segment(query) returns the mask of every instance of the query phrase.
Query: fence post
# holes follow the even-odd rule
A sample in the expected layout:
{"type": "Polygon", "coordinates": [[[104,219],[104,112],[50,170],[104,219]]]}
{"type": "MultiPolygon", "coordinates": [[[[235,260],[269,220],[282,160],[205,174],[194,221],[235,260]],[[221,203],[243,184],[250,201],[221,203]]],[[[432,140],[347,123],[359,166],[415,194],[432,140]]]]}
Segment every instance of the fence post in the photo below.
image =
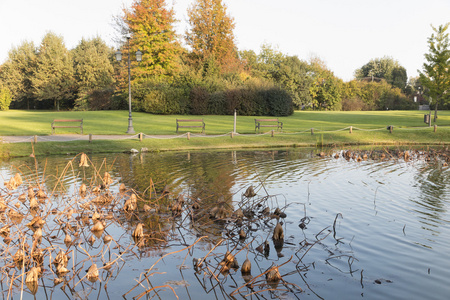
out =
{"type": "Polygon", "coordinates": [[[89,134],[89,143],[93,142],[92,141],[92,134],[89,134]]]}
{"type": "Polygon", "coordinates": [[[274,137],[274,130],[272,130],[271,133],[271,137],[274,137]]]}
{"type": "Polygon", "coordinates": [[[234,136],[234,132],[231,132],[231,135],[230,135],[232,139],[234,136]]]}
{"type": "Polygon", "coordinates": [[[143,138],[143,133],[139,133],[139,141],[142,142],[143,138]]]}
{"type": "Polygon", "coordinates": [[[314,135],[314,128],[311,128],[311,135],[314,135]]]}
{"type": "Polygon", "coordinates": [[[34,144],[38,143],[37,142],[37,135],[34,135],[34,144]]]}
{"type": "Polygon", "coordinates": [[[350,126],[349,133],[352,134],[352,126],[350,126]]]}
{"type": "Polygon", "coordinates": [[[434,132],[438,131],[437,130],[437,125],[435,123],[434,128],[434,132]]]}
{"type": "Polygon", "coordinates": [[[236,108],[234,111],[234,122],[233,133],[236,133],[236,116],[237,118],[236,108]]]}
{"type": "Polygon", "coordinates": [[[187,135],[187,139],[190,140],[190,132],[188,132],[187,135]]]}

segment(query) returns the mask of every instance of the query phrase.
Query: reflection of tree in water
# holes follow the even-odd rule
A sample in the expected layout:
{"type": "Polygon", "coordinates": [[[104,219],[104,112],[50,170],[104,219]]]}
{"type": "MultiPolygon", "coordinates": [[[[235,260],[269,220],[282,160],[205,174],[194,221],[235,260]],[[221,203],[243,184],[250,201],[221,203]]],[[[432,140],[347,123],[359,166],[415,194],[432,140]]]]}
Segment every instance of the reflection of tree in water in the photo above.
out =
{"type": "Polygon", "coordinates": [[[415,211],[420,214],[421,222],[426,225],[434,227],[437,227],[436,224],[440,224],[444,221],[450,221],[450,220],[442,220],[442,217],[447,210],[446,200],[448,197],[448,188],[450,180],[448,169],[432,167],[423,170],[415,176],[415,180],[420,188],[421,192],[418,197],[418,200],[413,199],[412,201],[416,203],[421,208],[415,211]]]}

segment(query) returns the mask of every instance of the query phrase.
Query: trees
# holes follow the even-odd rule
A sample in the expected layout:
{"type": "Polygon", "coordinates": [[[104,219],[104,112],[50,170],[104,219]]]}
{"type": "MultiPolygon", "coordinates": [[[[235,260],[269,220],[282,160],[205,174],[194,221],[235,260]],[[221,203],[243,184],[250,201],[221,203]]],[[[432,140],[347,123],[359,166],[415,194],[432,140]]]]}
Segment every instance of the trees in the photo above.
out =
{"type": "Polygon", "coordinates": [[[36,70],[31,80],[34,94],[37,100],[50,100],[54,102],[54,107],[59,111],[59,105],[61,101],[68,100],[73,97],[74,80],[73,75],[73,68],[71,56],[64,44],[63,38],[49,31],[44,37],[38,51],[36,66],[36,70]]]}
{"type": "Polygon", "coordinates": [[[342,84],[342,80],[334,76],[334,73],[327,68],[324,62],[317,58],[313,58],[310,63],[311,72],[310,75],[312,78],[313,82],[311,83],[309,91],[312,99],[312,105],[313,109],[322,110],[341,110],[342,84]]]}
{"type": "Polygon", "coordinates": [[[444,105],[450,99],[448,94],[450,83],[450,60],[449,37],[447,32],[450,22],[437,28],[431,26],[434,32],[428,40],[429,52],[425,56],[426,61],[423,65],[423,70],[419,71],[420,81],[424,86],[428,88],[428,92],[435,104],[435,110],[434,121],[436,123],[438,104],[444,105]]]}
{"type": "MultiPolygon", "coordinates": [[[[135,0],[129,9],[124,9],[122,18],[117,19],[120,33],[123,35],[130,34],[131,36],[130,45],[132,54],[140,49],[144,54],[142,60],[133,72],[134,76],[138,78],[145,78],[149,76],[171,76],[179,70],[179,55],[182,50],[179,43],[173,26],[176,21],[173,9],[168,7],[165,0],[135,0]]],[[[123,49],[125,53],[128,49],[123,49]]]]}
{"type": "Polygon", "coordinates": [[[35,101],[31,80],[34,75],[36,66],[37,52],[36,48],[33,42],[29,42],[25,41],[20,45],[11,49],[8,53],[7,61],[1,66],[0,76],[5,86],[9,89],[13,101],[23,105],[26,103],[26,107],[30,109],[30,100],[35,101]]]}
{"type": "Polygon", "coordinates": [[[399,62],[390,57],[386,56],[382,58],[376,58],[371,60],[360,68],[355,71],[355,78],[361,80],[365,78],[372,81],[375,80],[383,79],[393,86],[397,87],[404,91],[407,81],[407,73],[405,68],[399,64],[399,62]]]}
{"type": "Polygon", "coordinates": [[[112,59],[113,50],[107,46],[105,42],[99,37],[87,40],[83,38],[81,41],[72,52],[74,75],[76,81],[77,97],[75,104],[78,108],[82,109],[93,108],[91,103],[89,103],[88,98],[93,95],[107,89],[112,89],[114,70],[111,59],[112,59]]]}
{"type": "Polygon", "coordinates": [[[221,69],[222,73],[229,72],[238,67],[239,63],[233,30],[235,29],[234,19],[227,14],[226,7],[221,0],[196,0],[188,10],[188,22],[190,27],[185,34],[185,38],[187,45],[191,47],[191,54],[193,61],[200,65],[212,57],[217,62],[221,69]]]}

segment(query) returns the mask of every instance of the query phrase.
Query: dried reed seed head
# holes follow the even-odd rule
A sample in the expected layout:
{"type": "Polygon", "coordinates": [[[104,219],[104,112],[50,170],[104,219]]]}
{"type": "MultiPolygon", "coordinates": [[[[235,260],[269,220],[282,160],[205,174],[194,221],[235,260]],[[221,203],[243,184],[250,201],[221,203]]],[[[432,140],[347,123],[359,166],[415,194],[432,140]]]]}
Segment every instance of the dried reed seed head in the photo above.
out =
{"type": "Polygon", "coordinates": [[[247,257],[246,259],[243,263],[241,269],[241,273],[246,274],[252,273],[251,272],[251,263],[249,259],[247,257]]]}
{"type": "Polygon", "coordinates": [[[113,181],[110,174],[107,172],[105,172],[104,175],[103,179],[103,183],[108,186],[109,185],[112,183],[113,183],[113,181]]]}
{"type": "Polygon", "coordinates": [[[25,202],[27,198],[26,194],[22,193],[24,194],[19,195],[18,200],[22,202],[25,202]]]}
{"type": "Polygon", "coordinates": [[[79,194],[83,194],[86,193],[87,189],[87,188],[86,184],[83,183],[80,187],[79,192],[81,193],[79,194]]]}
{"type": "Polygon", "coordinates": [[[27,190],[28,196],[28,198],[31,198],[35,196],[35,194],[34,190],[32,186],[29,186],[27,190]]]}
{"type": "Polygon", "coordinates": [[[239,238],[241,239],[245,239],[246,238],[246,234],[244,230],[242,229],[240,229],[239,234],[239,238]]]}
{"type": "Polygon", "coordinates": [[[53,262],[54,264],[61,265],[65,267],[67,266],[69,258],[67,254],[61,250],[60,250],[55,258],[55,260],[53,262]]]}
{"type": "Polygon", "coordinates": [[[139,223],[136,227],[132,234],[133,237],[136,238],[142,238],[144,236],[143,225],[142,223],[139,223]]]}
{"type": "Polygon", "coordinates": [[[59,274],[65,274],[69,272],[70,271],[66,268],[67,267],[61,264],[58,264],[56,268],[56,272],[59,274]]]}
{"type": "Polygon", "coordinates": [[[104,226],[102,222],[98,220],[97,220],[93,226],[91,230],[91,231],[95,232],[96,231],[102,231],[104,230],[104,226]]]}
{"type": "Polygon", "coordinates": [[[270,270],[270,271],[266,273],[266,279],[268,282],[275,283],[281,280],[281,274],[279,272],[278,267],[275,267],[270,270]]]}
{"type": "Polygon", "coordinates": [[[273,239],[277,241],[279,241],[284,239],[284,231],[282,225],[280,223],[276,223],[278,224],[276,225],[273,233],[273,239]]]}
{"type": "Polygon", "coordinates": [[[37,197],[40,198],[47,198],[46,194],[45,193],[42,189],[39,189],[37,193],[36,194],[37,197]]]}
{"type": "Polygon", "coordinates": [[[86,278],[90,281],[95,281],[97,280],[99,276],[99,272],[96,264],[92,264],[87,271],[86,278]]]}
{"type": "Polygon", "coordinates": [[[113,239],[111,235],[105,235],[103,239],[103,241],[105,244],[110,242],[111,240],[112,242],[112,238],[113,239]]]}
{"type": "Polygon", "coordinates": [[[11,225],[5,225],[7,226],[3,226],[0,230],[0,236],[4,237],[4,238],[8,237],[10,233],[10,229],[11,225]]]}
{"type": "Polygon", "coordinates": [[[126,191],[127,188],[126,187],[124,183],[121,183],[119,187],[119,191],[122,192],[126,191]]]}
{"type": "Polygon", "coordinates": [[[64,241],[65,244],[68,244],[72,242],[72,239],[70,235],[66,233],[64,241]]]}
{"type": "Polygon", "coordinates": [[[80,157],[80,160],[79,167],[89,167],[88,160],[88,156],[84,153],[82,153],[80,157]]]}
{"type": "Polygon", "coordinates": [[[94,235],[90,235],[92,236],[88,239],[88,243],[92,245],[94,244],[96,239],[94,235]]]}
{"type": "Polygon", "coordinates": [[[40,274],[41,272],[41,268],[35,266],[31,268],[26,277],[26,282],[37,282],[40,274]]]}
{"type": "Polygon", "coordinates": [[[248,198],[250,198],[256,196],[256,194],[254,190],[253,186],[249,186],[246,190],[244,194],[243,195],[248,198]]]}
{"type": "Polygon", "coordinates": [[[43,233],[41,228],[37,228],[33,235],[33,239],[37,241],[40,241],[42,239],[43,233]]]}
{"type": "Polygon", "coordinates": [[[94,212],[92,216],[92,220],[95,220],[93,221],[100,219],[101,217],[101,216],[98,212],[94,212]]]}
{"type": "Polygon", "coordinates": [[[39,204],[36,198],[34,196],[30,198],[30,208],[35,208],[39,207],[39,204]]]}

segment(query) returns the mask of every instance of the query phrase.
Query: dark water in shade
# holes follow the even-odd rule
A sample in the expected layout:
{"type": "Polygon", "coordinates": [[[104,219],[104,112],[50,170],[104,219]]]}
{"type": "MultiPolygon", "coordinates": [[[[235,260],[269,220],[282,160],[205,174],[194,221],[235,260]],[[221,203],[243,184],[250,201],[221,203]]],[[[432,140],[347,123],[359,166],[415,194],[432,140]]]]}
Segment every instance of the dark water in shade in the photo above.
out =
{"type": "MultiPolygon", "coordinates": [[[[68,283],[65,289],[53,284],[54,275],[47,265],[36,298],[71,299],[119,299],[143,278],[142,274],[164,255],[182,249],[196,241],[199,236],[208,235],[209,239],[198,242],[193,248],[166,256],[156,264],[149,279],[125,297],[129,299],[152,287],[170,285],[180,299],[377,299],[448,299],[450,294],[450,169],[435,163],[428,163],[420,159],[407,162],[403,160],[369,160],[360,162],[331,157],[321,158],[312,149],[272,150],[143,154],[133,155],[126,154],[89,156],[101,176],[107,170],[115,180],[109,189],[115,194],[121,182],[148,198],[150,182],[154,182],[157,190],[167,184],[173,193],[185,195],[186,200],[193,195],[214,195],[204,199],[204,205],[224,199],[237,208],[242,201],[242,194],[248,186],[253,185],[259,197],[269,195],[264,205],[282,208],[287,216],[283,221],[285,243],[280,253],[276,252],[270,239],[276,219],[266,219],[253,226],[244,242],[228,237],[227,230],[236,231],[234,225],[192,224],[185,211],[179,219],[167,214],[160,217],[161,227],[168,235],[165,243],[155,243],[153,247],[136,248],[125,254],[111,273],[100,270],[101,281],[92,283],[82,279],[91,262],[87,260],[74,267],[82,270],[77,278],[68,283]],[[245,283],[239,269],[225,276],[218,274],[218,282],[203,272],[195,273],[192,259],[204,257],[222,237],[226,240],[209,255],[211,266],[217,264],[228,249],[235,253],[249,243],[249,251],[243,249],[236,256],[240,266],[247,256],[252,261],[252,275],[257,276],[274,264],[280,265],[286,262],[279,270],[287,285],[280,284],[275,291],[268,291],[263,279],[253,290],[242,288],[240,293],[230,294],[245,283]],[[267,238],[270,242],[271,251],[267,257],[254,250],[267,238]],[[299,227],[302,217],[307,224],[304,230],[299,227]]],[[[47,191],[54,191],[60,196],[53,198],[55,208],[60,207],[75,194],[81,182],[90,183],[94,172],[93,166],[83,169],[78,166],[79,158],[74,159],[73,167],[66,168],[72,157],[50,157],[39,161],[36,168],[32,159],[24,161],[14,160],[0,165],[2,180],[7,180],[19,170],[30,181],[43,177],[47,191]]],[[[116,222],[108,222],[107,232],[124,248],[135,244],[129,236],[137,220],[123,218],[116,222]]],[[[82,244],[100,265],[103,257],[117,257],[119,249],[108,248],[98,239],[92,247],[82,244]]],[[[148,294],[148,298],[175,299],[174,292],[166,287],[148,294]]],[[[82,251],[72,245],[76,257],[83,260],[82,251]]],[[[3,298],[7,296],[6,279],[2,276],[3,298]]],[[[14,298],[20,298],[20,287],[14,287],[14,298]]],[[[24,291],[24,298],[33,299],[32,295],[24,291]]],[[[0,265],[4,272],[7,263],[3,261],[0,265]]],[[[1,195],[6,195],[7,191],[2,185],[1,195]]],[[[55,242],[59,248],[64,248],[65,244],[55,242]]],[[[53,234],[65,238],[60,231],[53,234]]]]}

